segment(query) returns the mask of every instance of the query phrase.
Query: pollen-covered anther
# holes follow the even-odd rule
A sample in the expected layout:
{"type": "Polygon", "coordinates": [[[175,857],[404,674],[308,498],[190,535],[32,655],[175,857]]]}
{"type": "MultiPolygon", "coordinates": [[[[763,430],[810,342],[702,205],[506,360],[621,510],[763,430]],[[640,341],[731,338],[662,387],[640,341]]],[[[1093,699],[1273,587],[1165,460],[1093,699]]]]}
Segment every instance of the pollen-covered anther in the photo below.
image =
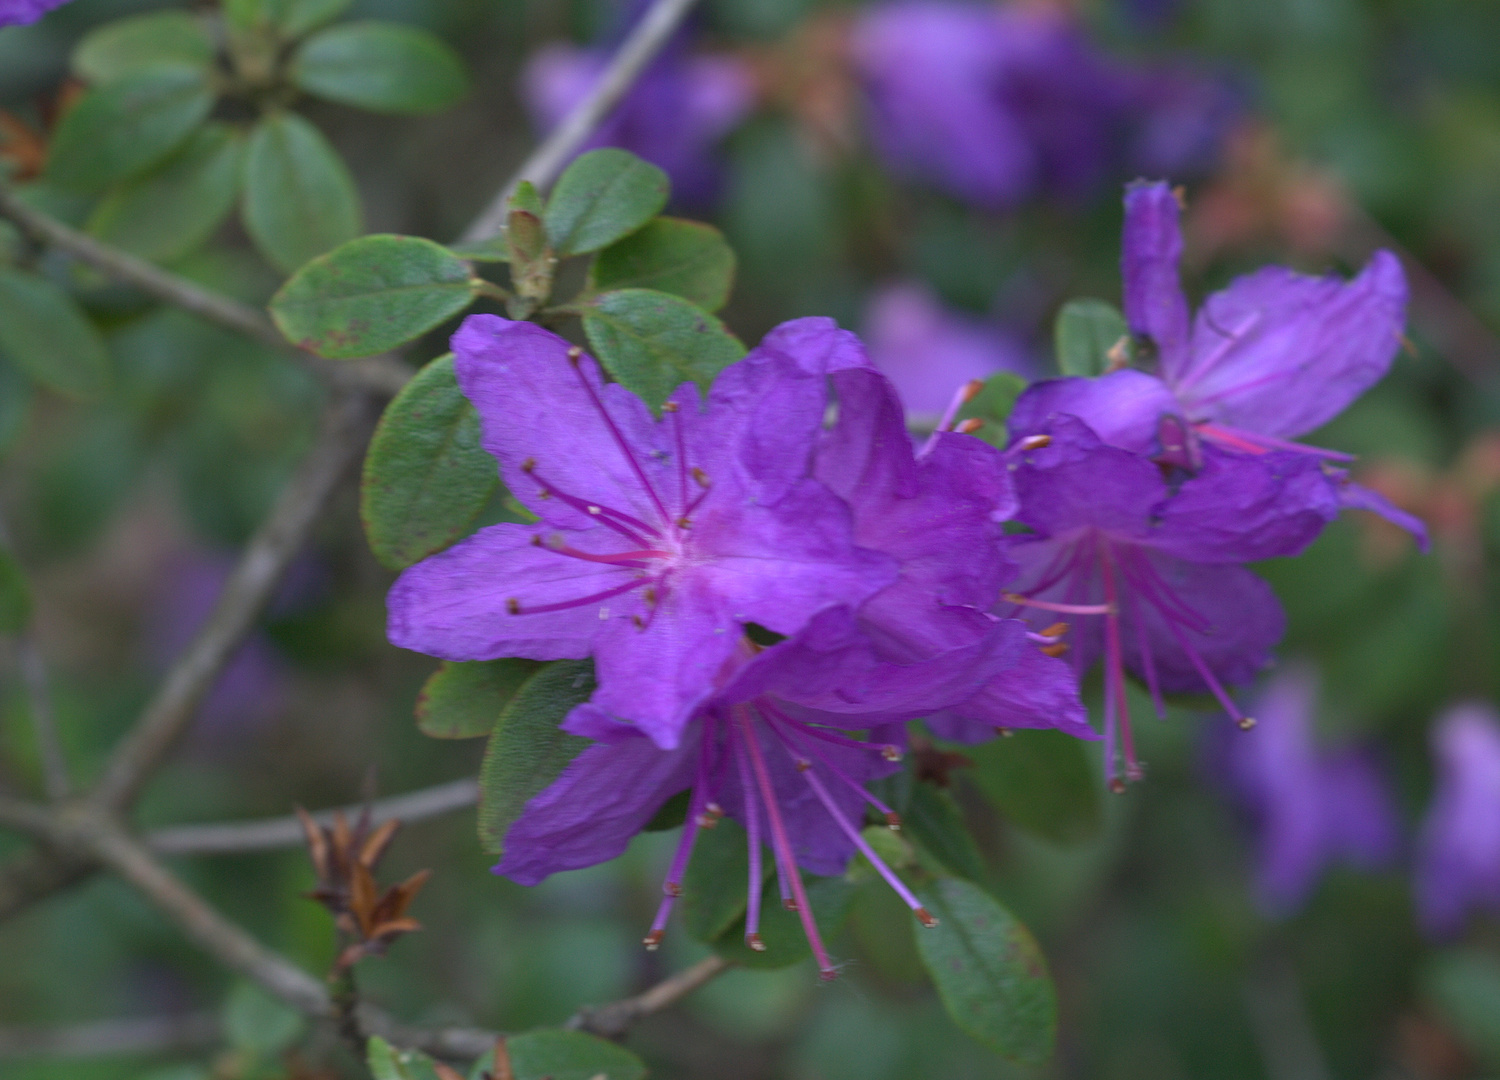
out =
{"type": "Polygon", "coordinates": [[[701,487],[706,489],[711,486],[711,481],[707,474],[700,468],[695,466],[690,470],[690,474],[695,482],[701,487]]]}
{"type": "Polygon", "coordinates": [[[1117,777],[1113,777],[1109,782],[1108,786],[1110,791],[1115,794],[1124,794],[1126,790],[1126,784],[1123,778],[1117,777]]]}
{"type": "Polygon", "coordinates": [[[521,613],[521,608],[519,600],[515,598],[507,598],[506,602],[506,610],[511,615],[517,615],[521,613]]]}
{"type": "Polygon", "coordinates": [[[681,884],[677,881],[669,880],[663,884],[663,891],[665,895],[676,898],[681,896],[683,891],[681,884]]]}
{"type": "Polygon", "coordinates": [[[1237,719],[1236,723],[1239,728],[1244,731],[1249,731],[1253,729],[1257,726],[1257,722],[1255,718],[1247,716],[1243,716],[1237,719]]]}
{"type": "Polygon", "coordinates": [[[675,524],[678,528],[686,530],[691,527],[691,519],[686,516],[676,519],[675,524]]]}
{"type": "Polygon", "coordinates": [[[782,900],[783,907],[788,911],[794,912],[798,910],[798,906],[795,898],[787,897],[782,900]]]}
{"type": "Polygon", "coordinates": [[[983,391],[985,385],[983,380],[973,379],[964,384],[960,393],[960,398],[963,403],[967,403],[971,401],[983,391]]]}
{"type": "Polygon", "coordinates": [[[520,468],[522,472],[529,475],[535,470],[536,465],[536,461],[534,457],[527,457],[521,464],[520,468]]]}
{"type": "Polygon", "coordinates": [[[658,595],[656,588],[653,586],[647,586],[642,593],[642,600],[649,606],[653,606],[657,603],[658,595]]]}
{"type": "Polygon", "coordinates": [[[1041,631],[1043,636],[1054,638],[1059,638],[1065,635],[1070,628],[1068,623],[1059,621],[1053,624],[1041,631]]]}
{"type": "Polygon", "coordinates": [[[578,346],[571,346],[567,352],[567,358],[570,363],[576,366],[580,361],[582,354],[582,349],[578,346]]]}
{"type": "Polygon", "coordinates": [[[996,729],[997,736],[1004,738],[1013,738],[1015,733],[1013,728],[1000,727],[996,729]]]}
{"type": "Polygon", "coordinates": [[[914,910],[914,914],[922,925],[927,928],[931,928],[935,927],[939,924],[939,920],[934,916],[924,907],[919,907],[914,910]]]}
{"type": "Polygon", "coordinates": [[[652,930],[643,939],[643,944],[648,951],[654,951],[658,949],[664,937],[664,931],[660,930],[652,930]]]}
{"type": "Polygon", "coordinates": [[[1024,452],[1044,448],[1051,445],[1052,439],[1050,435],[1040,434],[1025,437],[1017,443],[1015,449],[1024,452]]]}
{"type": "MultiPolygon", "coordinates": [[[[636,628],[638,630],[645,630],[645,623],[639,615],[633,614],[631,616],[632,623],[636,628]]],[[[603,612],[608,609],[601,609],[601,618],[604,617],[603,612]]]]}
{"type": "Polygon", "coordinates": [[[716,827],[719,821],[724,817],[725,811],[716,803],[710,802],[705,807],[703,811],[696,820],[699,827],[707,829],[716,827]]]}
{"type": "Polygon", "coordinates": [[[669,401],[664,403],[661,407],[662,412],[667,413],[675,413],[679,411],[679,405],[675,402],[669,401]]]}
{"type": "Polygon", "coordinates": [[[540,547],[543,546],[543,538],[541,534],[533,534],[530,542],[532,546],[540,547]]]}
{"type": "Polygon", "coordinates": [[[767,951],[767,947],[758,933],[748,933],[745,938],[745,942],[748,948],[755,952],[763,952],[767,951]]]}
{"type": "Polygon", "coordinates": [[[600,515],[602,511],[601,507],[594,505],[589,505],[585,508],[590,515],[600,515]]]}
{"type": "Polygon", "coordinates": [[[979,418],[969,418],[960,422],[955,429],[958,434],[972,434],[981,429],[984,425],[984,421],[979,418]]]}
{"type": "Polygon", "coordinates": [[[805,758],[798,758],[795,763],[796,767],[799,772],[805,772],[811,768],[811,761],[805,758]]]}
{"type": "Polygon", "coordinates": [[[885,813],[886,825],[893,831],[900,831],[902,824],[901,818],[895,811],[885,813]]]}
{"type": "Polygon", "coordinates": [[[1051,644],[1039,647],[1039,651],[1052,658],[1060,658],[1068,652],[1070,647],[1067,643],[1059,641],[1051,644]]]}
{"type": "Polygon", "coordinates": [[[903,755],[902,751],[899,747],[892,744],[885,744],[879,748],[881,756],[887,761],[892,762],[898,762],[902,759],[903,755]]]}

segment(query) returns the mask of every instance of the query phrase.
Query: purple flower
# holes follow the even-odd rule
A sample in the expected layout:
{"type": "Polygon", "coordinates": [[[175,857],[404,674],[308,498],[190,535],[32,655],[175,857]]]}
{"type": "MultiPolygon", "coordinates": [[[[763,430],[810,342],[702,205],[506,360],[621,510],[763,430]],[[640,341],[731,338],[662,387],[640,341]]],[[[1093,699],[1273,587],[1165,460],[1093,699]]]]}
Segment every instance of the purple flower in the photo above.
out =
{"type": "Polygon", "coordinates": [[[946,310],[927,287],[916,283],[899,283],[880,289],[872,298],[866,313],[865,337],[872,362],[895,383],[906,406],[914,416],[937,417],[944,412],[958,389],[971,380],[987,378],[999,371],[1011,371],[1029,377],[1036,373],[1036,365],[1019,342],[986,323],[946,310]]]}
{"type": "Polygon", "coordinates": [[[1228,780],[1232,795],[1254,820],[1258,844],[1257,895],[1262,909],[1274,916],[1286,916],[1302,905],[1326,865],[1341,860],[1366,869],[1389,865],[1400,848],[1399,824],[1386,782],[1372,754],[1358,747],[1322,751],[1315,743],[1312,725],[1319,691],[1316,675],[1309,668],[1295,667],[1271,679],[1254,704],[1258,725],[1247,734],[1230,733],[1214,740],[1219,775],[1228,780]]]}
{"type": "MultiPolygon", "coordinates": [[[[718,186],[719,170],[711,151],[749,113],[755,100],[752,76],[743,62],[728,56],[689,56],[679,42],[673,42],[646,71],[582,150],[611,146],[622,147],[661,167],[671,178],[675,198],[693,206],[710,201],[718,186]]],[[[590,92],[610,60],[610,51],[554,43],[536,52],[522,73],[522,94],[537,126],[545,131],[555,127],[590,92]]]]}
{"type": "Polygon", "coordinates": [[[1455,706],[1436,722],[1432,735],[1438,778],[1437,792],[1421,829],[1415,873],[1415,888],[1418,914],[1422,927],[1431,937],[1443,938],[1460,934],[1470,910],[1477,907],[1500,913],[1500,716],[1489,703],[1470,702],[1455,706]]]}
{"type": "Polygon", "coordinates": [[[894,559],[855,545],[848,507],[809,474],[828,398],[821,350],[838,350],[843,336],[829,320],[801,320],[774,330],[750,356],[722,371],[704,403],[691,383],[677,388],[657,421],[635,395],[601,379],[597,363],[559,337],[532,324],[481,314],[467,318],[453,339],[458,382],[481,415],[483,446],[499,460],[503,482],[541,520],[535,525],[495,525],[405,571],[389,592],[389,634],[392,643],[454,661],[516,656],[542,660],[594,656],[600,685],[593,704],[635,724],[665,749],[675,747],[690,716],[707,701],[737,655],[746,623],[790,636],[826,607],[863,601],[896,578],[894,559]]]}
{"type": "Polygon", "coordinates": [[[0,27],[31,24],[37,21],[49,11],[63,4],[67,0],[0,0],[0,27]]]}

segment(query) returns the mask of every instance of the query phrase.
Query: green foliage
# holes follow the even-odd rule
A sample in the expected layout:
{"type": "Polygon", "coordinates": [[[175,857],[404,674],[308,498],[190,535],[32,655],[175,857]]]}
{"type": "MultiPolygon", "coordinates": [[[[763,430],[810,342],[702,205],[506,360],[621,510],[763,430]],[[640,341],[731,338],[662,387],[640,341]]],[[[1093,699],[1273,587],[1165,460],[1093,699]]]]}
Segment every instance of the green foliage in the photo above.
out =
{"type": "Polygon", "coordinates": [[[451,354],[432,361],[403,388],[385,411],[371,441],[364,463],[360,511],[368,540],[379,561],[393,569],[401,569],[454,543],[473,523],[500,484],[495,460],[480,446],[480,417],[456,385],[451,354]]]}
{"type": "Polygon", "coordinates": [[[641,397],[654,409],[659,409],[673,389],[685,382],[695,382],[705,393],[720,370],[744,356],[745,348],[715,317],[681,298],[648,289],[625,289],[596,296],[583,310],[583,326],[595,356],[618,382],[641,397]]]}
{"type": "Polygon", "coordinates": [[[459,243],[449,245],[449,250],[459,257],[469,262],[486,263],[497,263],[508,262],[511,257],[509,244],[507,236],[503,234],[489,239],[469,244],[459,243]]]}
{"type": "Polygon", "coordinates": [[[641,228],[665,207],[670,191],[670,181],[661,169],[621,149],[605,148],[582,154],[566,169],[553,188],[545,209],[544,222],[554,252],[563,256],[591,252],[605,247],[641,228]]]}
{"type": "Polygon", "coordinates": [[[1055,730],[1017,730],[1009,737],[962,749],[977,765],[969,775],[988,800],[1012,823],[1062,845],[1086,842],[1096,836],[1102,826],[1101,783],[1089,761],[1083,741],[1055,730]]]}
{"type": "Polygon", "coordinates": [[[0,634],[15,634],[23,630],[29,621],[31,612],[31,599],[29,586],[22,570],[9,551],[0,546],[0,634]]]}
{"type": "Polygon", "coordinates": [[[503,710],[524,684],[542,666],[537,662],[516,658],[488,661],[458,662],[445,661],[424,684],[417,700],[416,713],[420,730],[431,738],[460,739],[487,736],[494,730],[503,710]]]}
{"type": "Polygon", "coordinates": [[[305,1022],[303,1016],[252,983],[240,982],[235,984],[223,1007],[223,1024],[226,1037],[231,1046],[259,1058],[268,1058],[290,1046],[305,1030],[305,1022]]]}
{"type": "Polygon", "coordinates": [[[1016,400],[1028,385],[1025,379],[1011,372],[1000,372],[984,380],[984,386],[977,395],[961,407],[956,420],[979,419],[982,425],[974,434],[994,446],[1003,448],[1008,441],[1007,422],[1016,400]]]}
{"type": "Polygon", "coordinates": [[[353,0],[265,0],[270,23],[275,26],[283,38],[295,41],[335,19],[352,5],[353,0]]]}
{"type": "Polygon", "coordinates": [[[1500,964],[1491,954],[1475,949],[1454,949],[1439,953],[1430,958],[1422,974],[1422,985],[1425,995],[1459,1035],[1467,1047],[1492,1068],[1500,1068],[1500,964]]]}
{"type": "Polygon", "coordinates": [[[13,365],[4,360],[3,351],[0,351],[0,457],[8,451],[25,429],[33,397],[31,382],[13,365]]]}
{"type": "MultiPolygon", "coordinates": [[[[684,876],[681,909],[685,927],[694,940],[710,943],[723,936],[745,913],[747,905],[747,885],[749,873],[747,833],[736,821],[723,817],[712,829],[700,829],[684,876]]],[[[763,862],[763,873],[772,866],[768,859],[763,862]]]]}
{"type": "Polygon", "coordinates": [[[375,1080],[445,1080],[444,1076],[440,1074],[432,1058],[417,1050],[401,1050],[394,1047],[381,1037],[372,1035],[367,1042],[367,1062],[375,1080]]]}
{"type": "Polygon", "coordinates": [[[946,871],[973,882],[980,882],[984,876],[983,860],[964,822],[961,811],[950,795],[942,789],[926,782],[912,785],[911,796],[902,814],[903,831],[912,839],[946,871]]]}
{"type": "Polygon", "coordinates": [[[68,294],[45,278],[0,266],[0,353],[40,383],[70,397],[83,400],[95,398],[103,393],[109,381],[109,363],[105,345],[99,334],[68,294]]]}
{"type": "Polygon", "coordinates": [[[589,292],[604,292],[628,288],[647,288],[680,296],[708,312],[718,311],[727,301],[734,279],[736,262],[734,252],[717,229],[699,222],[660,216],[630,235],[599,251],[590,264],[588,282],[589,292]]]}
{"type": "MultiPolygon", "coordinates": [[[[712,945],[716,953],[737,964],[757,970],[772,970],[797,964],[812,954],[798,912],[788,911],[781,903],[780,894],[773,873],[763,885],[759,933],[766,950],[754,951],[745,942],[745,925],[743,913],[712,945]]],[[[842,878],[821,878],[803,874],[803,880],[814,920],[825,940],[833,936],[848,918],[856,889],[842,878]]],[[[742,876],[736,883],[743,887],[746,879],[742,876]]],[[[771,861],[767,852],[766,864],[771,861]]]]}
{"type": "Polygon", "coordinates": [[[1042,953],[1028,931],[1002,906],[976,885],[958,879],[940,878],[916,890],[920,899],[939,924],[915,932],[918,951],[950,1016],[960,1028],[1002,1056],[1021,1063],[1041,1065],[1051,1056],[1057,1021],[1056,996],[1042,953]]]}
{"type": "Polygon", "coordinates": [[[508,1038],[507,1047],[515,1080],[599,1080],[642,1080],[646,1075],[646,1067],[635,1055],[615,1044],[585,1033],[558,1029],[541,1029],[508,1038]]]}
{"type": "Polygon", "coordinates": [[[561,731],[558,726],[572,708],[590,698],[595,686],[592,661],[565,660],[549,664],[526,680],[504,709],[488,742],[480,774],[479,836],[485,851],[501,854],[505,834],[530,799],[552,783],[570,761],[589,744],[589,740],[561,731]]]}
{"type": "Polygon", "coordinates": [[[151,168],[179,148],[208,115],[215,99],[204,72],[190,68],[171,66],[144,69],[87,91],[68,111],[53,136],[45,175],[54,185],[82,193],[93,193],[151,168]]]}
{"type": "Polygon", "coordinates": [[[1094,377],[1103,374],[1111,363],[1108,353],[1124,340],[1128,346],[1128,326],[1121,312],[1107,301],[1085,298],[1068,301],[1059,309],[1054,328],[1054,341],[1058,366],[1064,375],[1094,377]]]}
{"type": "Polygon", "coordinates": [[[263,117],[252,130],[245,157],[243,219],[245,228],[263,254],[277,268],[289,274],[309,260],[354,238],[362,231],[362,211],[357,190],[345,164],[318,129],[297,114],[280,112],[263,117]]]}
{"type": "Polygon", "coordinates": [[[213,42],[200,18],[186,11],[168,10],[128,17],[107,23],[89,32],[74,51],[71,61],[72,69],[77,76],[91,83],[107,83],[155,69],[172,68],[206,71],[212,66],[215,52],[213,42]]]}
{"type": "Polygon", "coordinates": [[[341,24],[319,32],[302,43],[290,62],[287,74],[294,85],[310,94],[340,103],[379,112],[418,114],[442,111],[460,100],[468,88],[462,61],[442,40],[423,30],[394,23],[365,21],[341,24]]]}
{"type": "Polygon", "coordinates": [[[153,171],[114,189],[100,202],[88,222],[87,231],[107,243],[149,260],[171,261],[204,244],[231,211],[239,190],[243,139],[229,125],[215,122],[201,127],[178,152],[153,171]]]}
{"type": "Polygon", "coordinates": [[[347,242],[298,270],[274,296],[269,307],[273,320],[289,340],[331,359],[347,359],[373,355],[412,340],[464,309],[473,300],[475,282],[467,264],[436,243],[417,237],[374,235],[347,242]]]}

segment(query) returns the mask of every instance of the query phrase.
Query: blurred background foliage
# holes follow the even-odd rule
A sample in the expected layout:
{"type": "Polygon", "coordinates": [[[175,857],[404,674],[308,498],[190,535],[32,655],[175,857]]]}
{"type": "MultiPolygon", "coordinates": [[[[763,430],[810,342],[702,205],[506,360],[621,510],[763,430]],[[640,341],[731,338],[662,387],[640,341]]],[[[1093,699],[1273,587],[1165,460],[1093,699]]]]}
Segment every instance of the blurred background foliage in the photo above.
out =
{"type": "MultiPolygon", "coordinates": [[[[1418,286],[1408,349],[1389,378],[1312,441],[1360,454],[1359,475],[1429,521],[1436,548],[1424,559],[1377,521],[1346,517],[1301,558],[1263,566],[1290,614],[1283,657],[1310,659],[1321,673],[1320,735],[1376,742],[1396,784],[1408,846],[1433,789],[1428,724],[1453,699],[1494,696],[1499,665],[1500,386],[1500,278],[1500,3],[1476,0],[1095,0],[1077,11],[1101,49],[1140,62],[1187,61],[1226,80],[1244,106],[1209,165],[1187,180],[1189,290],[1199,295],[1266,261],[1350,271],[1376,246],[1399,244],[1431,272],[1418,286]]],[[[1408,859],[1380,873],[1333,869],[1299,911],[1271,920],[1254,905],[1252,837],[1205,763],[1204,733],[1225,722],[1191,703],[1139,724],[1148,781],[1104,802],[1102,824],[1070,844],[994,811],[964,767],[951,788],[979,844],[987,883],[1041,938],[1063,1001],[1055,1077],[1453,1080],[1500,1075],[1500,922],[1480,920],[1460,943],[1426,944],[1413,921],[1408,859]]],[[[34,268],[70,288],[108,344],[109,389],[84,402],[37,388],[0,358],[0,507],[15,554],[31,579],[66,752],[80,777],[90,776],[206,610],[232,559],[310,439],[322,391],[285,357],[68,266],[34,268]]],[[[786,317],[824,313],[859,329],[880,286],[918,281],[946,306],[1011,337],[1047,371],[1052,314],[1072,295],[1116,300],[1122,166],[1082,199],[1040,194],[1005,212],[984,212],[887,173],[871,150],[843,40],[858,5],[802,0],[705,0],[692,48],[741,57],[755,77],[756,109],[722,142],[717,190],[682,213],[718,223],[741,259],[725,322],[747,342],[786,317]]],[[[141,817],[147,825],[271,815],[475,774],[481,745],[425,739],[412,721],[415,695],[434,663],[385,644],[383,596],[391,577],[366,550],[352,486],[343,491],[270,612],[202,713],[189,746],[151,786],[141,817]]],[[[359,971],[367,994],[413,1022],[480,1024],[509,1030],[564,1021],[579,1005],[616,998],[696,958],[702,949],[674,931],[659,954],[640,950],[673,839],[645,833],[618,862],[525,889],[489,875],[468,813],[408,827],[389,856],[394,875],[435,869],[413,912],[426,927],[359,971]]],[[[834,946],[846,977],[822,986],[807,963],[777,972],[733,971],[628,1039],[660,1078],[839,1080],[1019,1076],[950,1025],[916,962],[909,915],[882,889],[864,885],[834,946]]],[[[99,878],[0,926],[0,1024],[38,1026],[222,1008],[231,1037],[177,1058],[0,1059],[7,1080],[336,1076],[275,1009],[233,984],[122,884],[99,878]]],[[[356,0],[347,18],[389,20],[433,31],[463,57],[471,87],[456,107],[424,117],[377,115],[322,101],[305,107],[355,177],[366,230],[453,238],[536,138],[517,90],[524,60],[549,41],[612,41],[619,13],[608,0],[356,0]]],[[[235,919],[312,970],[326,970],[334,949],[327,913],[301,897],[314,879],[301,852],[182,859],[177,869],[235,919]]],[[[35,26],[0,31],[0,99],[10,157],[53,122],[74,45],[94,26],[159,6],[134,0],[75,0],[35,26]]],[[[232,217],[204,244],[164,260],[178,273],[261,304],[282,278],[232,217]]],[[[0,780],[36,791],[41,773],[13,657],[0,671],[0,780]]],[[[51,192],[48,209],[81,225],[96,211],[90,197],[51,192]]],[[[446,326],[408,355],[437,356],[446,326]]]]}

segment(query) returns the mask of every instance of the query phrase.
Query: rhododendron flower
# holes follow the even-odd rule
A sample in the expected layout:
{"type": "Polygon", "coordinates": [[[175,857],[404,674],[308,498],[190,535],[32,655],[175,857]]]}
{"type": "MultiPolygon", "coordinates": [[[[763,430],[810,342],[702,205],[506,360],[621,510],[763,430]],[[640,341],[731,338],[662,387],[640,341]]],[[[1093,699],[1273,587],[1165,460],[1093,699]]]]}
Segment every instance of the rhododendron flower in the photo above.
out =
{"type": "Polygon", "coordinates": [[[1418,913],[1423,929],[1433,937],[1451,937],[1461,932],[1471,910],[1481,907],[1500,914],[1500,716],[1489,703],[1458,704],[1437,721],[1431,734],[1437,767],[1437,791],[1421,829],[1415,873],[1415,888],[1418,913]]]}
{"type": "Polygon", "coordinates": [[[855,545],[848,506],[810,475],[828,396],[816,351],[838,343],[830,320],[806,320],[776,330],[750,356],[722,371],[704,402],[690,383],[674,391],[659,420],[623,386],[603,383],[596,362],[559,337],[532,324],[477,314],[468,318],[453,339],[457,380],[480,414],[483,446],[499,460],[502,480],[541,521],[492,526],[404,571],[389,593],[389,638],[395,644],[455,661],[517,656],[541,660],[594,656],[600,685],[593,702],[611,715],[636,724],[663,748],[676,747],[688,718],[707,701],[736,655],[745,626],[754,623],[780,634],[793,635],[823,608],[860,602],[896,579],[894,559],[855,545]]]}
{"type": "Polygon", "coordinates": [[[1313,671],[1299,667],[1274,676],[1254,703],[1257,726],[1249,735],[1216,738],[1212,746],[1216,776],[1227,780],[1230,793],[1253,819],[1258,847],[1257,898],[1263,910],[1280,917],[1291,913],[1306,899],[1324,868],[1336,860],[1368,869],[1390,864],[1401,846],[1398,820],[1386,781],[1370,752],[1356,746],[1321,749],[1314,739],[1313,723],[1319,684],[1313,671]]]}

